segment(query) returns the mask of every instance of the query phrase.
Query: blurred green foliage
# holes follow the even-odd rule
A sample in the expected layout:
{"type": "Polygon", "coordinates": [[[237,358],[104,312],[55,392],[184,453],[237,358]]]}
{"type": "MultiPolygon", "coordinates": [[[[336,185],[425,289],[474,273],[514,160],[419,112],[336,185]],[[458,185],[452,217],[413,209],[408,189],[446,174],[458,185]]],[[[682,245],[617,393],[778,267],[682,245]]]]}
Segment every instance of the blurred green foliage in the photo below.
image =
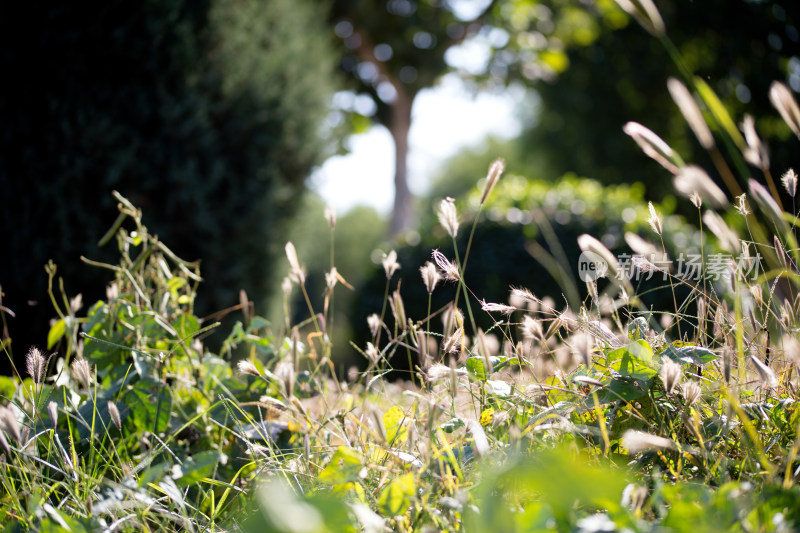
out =
{"type": "Polygon", "coordinates": [[[279,233],[296,205],[308,172],[325,154],[326,145],[321,126],[333,88],[335,62],[319,10],[308,0],[126,2],[113,0],[102,5],[6,4],[0,17],[0,65],[5,74],[0,105],[0,227],[4,236],[0,274],[6,305],[18,314],[10,325],[19,356],[30,343],[42,344],[48,316],[43,266],[49,258],[58,263],[69,294],[83,293],[88,302],[102,295],[97,273],[81,268],[78,256],[108,259],[110,253],[98,249],[96,240],[113,222],[116,210],[110,192],[118,189],[144,210],[156,234],[173,244],[178,256],[203,260],[202,304],[196,312],[203,314],[236,304],[240,288],[262,305],[270,281],[279,233]],[[38,301],[38,308],[29,308],[28,300],[38,301]]]}

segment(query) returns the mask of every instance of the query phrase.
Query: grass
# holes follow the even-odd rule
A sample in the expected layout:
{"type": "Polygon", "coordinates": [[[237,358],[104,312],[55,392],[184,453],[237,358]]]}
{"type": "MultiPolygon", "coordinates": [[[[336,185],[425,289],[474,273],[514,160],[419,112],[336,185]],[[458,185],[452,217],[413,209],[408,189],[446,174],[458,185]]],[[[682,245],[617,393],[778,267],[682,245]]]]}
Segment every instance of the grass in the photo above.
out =
{"type": "MultiPolygon", "coordinates": [[[[686,279],[657,259],[666,255],[658,212],[651,210],[654,245],[636,247],[656,251],[635,261],[640,271],[662,275],[674,298],[672,309],[646,310],[626,277],[588,281],[580,306],[556,308],[523,288],[511,288],[509,302],[485,302],[470,289],[469,248],[457,250],[458,217],[453,202],[442,202],[440,217],[455,247],[435,252],[418,279],[431,295],[443,282],[459,284],[452,303],[423,317],[406,316],[394,253],[385,255],[385,304],[370,317],[372,340],[360,348],[366,369],[347,378],[336,374],[327,326],[340,277],[333,266],[335,222],[331,220],[331,268],[321,310],[315,308],[306,291],[302,264],[291,242],[286,248],[291,273],[284,284],[287,318],[293,291],[302,291],[308,318],[273,329],[243,293],[233,312],[240,318],[216,354],[202,344],[216,323],[196,317],[193,310],[200,273],[197,265],[180,259],[146,229],[139,210],[118,194],[120,216],[101,243],[117,243],[118,264],[87,263],[114,273],[105,299],[88,306],[64,293],[53,265],[48,266],[51,299],[57,316],[46,341],[49,354],[31,348],[25,369],[0,380],[0,470],[2,523],[7,531],[540,531],[789,531],[800,527],[798,374],[798,257],[796,213],[782,210],[774,183],[752,135],[744,140],[707,86],[688,76],[690,99],[678,102],[686,116],[702,116],[686,106],[705,105],[735,169],[746,159],[764,170],[767,187],[751,179],[745,196],[734,200],[641,127],[627,128],[677,179],[696,205],[706,253],[699,264],[701,279],[686,279]],[[388,382],[384,377],[400,357],[415,369],[406,381],[388,382]],[[489,313],[494,325],[484,332],[474,326],[477,313],[489,313]],[[741,261],[715,263],[716,246],[741,261]],[[684,302],[674,296],[677,285],[692,287],[684,302]],[[715,264],[725,275],[715,281],[708,278],[715,264]],[[739,216],[741,235],[728,227],[739,216]]],[[[623,268],[598,240],[583,235],[578,245],[608,260],[611,274],[623,268]]],[[[793,101],[777,86],[774,101],[795,132],[793,101]]],[[[502,170],[494,165],[485,183],[471,234],[502,170]]],[[[730,171],[714,142],[716,170],[729,182],[730,171]]],[[[796,176],[784,173],[783,185],[794,199],[796,176]]],[[[657,22],[647,26],[663,41],[657,22]]],[[[1,349],[13,361],[7,338],[1,349]]]]}

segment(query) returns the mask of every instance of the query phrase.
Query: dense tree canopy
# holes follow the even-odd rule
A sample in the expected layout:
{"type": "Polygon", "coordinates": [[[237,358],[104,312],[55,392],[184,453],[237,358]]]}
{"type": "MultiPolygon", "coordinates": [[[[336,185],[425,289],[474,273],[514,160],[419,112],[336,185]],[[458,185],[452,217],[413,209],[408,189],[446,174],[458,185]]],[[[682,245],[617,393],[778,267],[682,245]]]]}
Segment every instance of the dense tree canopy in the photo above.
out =
{"type": "Polygon", "coordinates": [[[320,126],[326,114],[336,67],[320,12],[307,0],[234,1],[222,0],[191,2],[182,0],[131,2],[112,0],[99,5],[16,3],[0,7],[0,63],[4,76],[0,106],[0,226],[4,235],[0,279],[5,297],[2,303],[18,314],[9,324],[19,356],[30,342],[43,343],[42,330],[50,313],[43,266],[50,258],[58,263],[70,296],[82,291],[89,304],[103,287],[103,274],[79,263],[80,254],[96,259],[106,257],[96,243],[116,217],[111,191],[117,189],[143,209],[150,228],[186,260],[202,259],[204,313],[236,304],[238,289],[245,289],[256,302],[263,298],[270,276],[277,232],[290,212],[310,170],[325,152],[320,126]],[[29,308],[29,299],[38,302],[38,308],[29,308]]]}

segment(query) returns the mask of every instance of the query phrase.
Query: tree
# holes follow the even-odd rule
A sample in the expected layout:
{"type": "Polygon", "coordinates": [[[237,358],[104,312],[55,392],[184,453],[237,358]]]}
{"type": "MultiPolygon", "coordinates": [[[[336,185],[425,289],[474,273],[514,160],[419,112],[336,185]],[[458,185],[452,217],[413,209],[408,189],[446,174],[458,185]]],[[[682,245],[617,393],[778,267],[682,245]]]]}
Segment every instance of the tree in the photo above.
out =
{"type": "Polygon", "coordinates": [[[361,0],[334,0],[330,17],[342,45],[341,67],[349,76],[355,91],[368,95],[375,104],[374,120],[388,129],[394,142],[396,158],[394,206],[389,227],[393,235],[410,226],[412,221],[412,199],[408,184],[407,155],[412,106],[415,98],[422,89],[432,86],[449,67],[445,59],[447,51],[478,31],[495,2],[486,2],[478,13],[466,16],[458,12],[453,2],[434,0],[385,0],[378,3],[361,0]]]}
{"type": "Polygon", "coordinates": [[[308,174],[327,149],[321,132],[333,86],[335,62],[322,17],[310,0],[210,0],[199,2],[184,0],[130,2],[111,0],[102,5],[19,3],[4,5],[0,17],[0,65],[5,74],[0,101],[0,225],[3,237],[0,283],[6,295],[3,304],[18,313],[9,326],[20,356],[31,342],[42,345],[50,315],[43,264],[52,257],[70,295],[81,292],[90,305],[104,289],[103,273],[80,264],[80,255],[102,260],[113,257],[95,244],[117,216],[111,193],[115,188],[143,209],[149,228],[185,259],[201,259],[204,278],[200,291],[200,314],[237,304],[239,289],[245,289],[252,300],[263,302],[277,250],[274,237],[294,206],[308,174]],[[37,309],[27,306],[28,299],[39,302],[37,309]]]}

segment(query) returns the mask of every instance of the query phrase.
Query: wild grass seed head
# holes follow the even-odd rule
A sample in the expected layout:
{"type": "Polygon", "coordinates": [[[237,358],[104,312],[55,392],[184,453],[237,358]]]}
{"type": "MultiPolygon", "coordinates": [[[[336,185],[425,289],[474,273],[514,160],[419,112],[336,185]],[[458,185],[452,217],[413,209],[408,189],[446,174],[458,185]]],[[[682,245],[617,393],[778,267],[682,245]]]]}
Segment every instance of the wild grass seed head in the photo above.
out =
{"type": "Polygon", "coordinates": [[[20,445],[22,444],[22,438],[21,429],[15,413],[13,409],[7,406],[0,406],[0,429],[10,436],[15,441],[20,445]]]}
{"type": "Polygon", "coordinates": [[[330,229],[334,229],[336,222],[336,213],[333,207],[329,205],[327,205],[324,211],[324,215],[329,225],[330,229]]]}
{"type": "Polygon", "coordinates": [[[682,393],[686,406],[692,406],[697,402],[701,396],[702,390],[697,381],[691,380],[683,384],[681,388],[682,393]]]}
{"type": "Polygon", "coordinates": [[[651,449],[659,449],[664,450],[673,448],[675,444],[672,440],[645,432],[629,429],[622,435],[622,445],[628,450],[630,454],[634,454],[651,449]]]}
{"type": "Polygon", "coordinates": [[[28,373],[36,384],[40,384],[44,377],[47,365],[47,360],[41,352],[35,347],[31,347],[26,356],[26,365],[28,373]]]}
{"type": "Polygon", "coordinates": [[[381,321],[379,316],[375,312],[367,317],[367,322],[370,329],[371,335],[374,338],[377,334],[381,326],[381,321]]]}
{"type": "Polygon", "coordinates": [[[458,233],[459,225],[455,201],[452,197],[447,197],[441,201],[438,213],[438,220],[452,238],[456,237],[458,233]]]}
{"type": "Polygon", "coordinates": [[[48,412],[53,429],[57,428],[58,416],[58,406],[56,402],[50,401],[47,406],[48,412]]]}
{"type": "Polygon", "coordinates": [[[456,264],[448,260],[446,256],[437,250],[433,250],[432,255],[434,261],[442,271],[444,274],[444,278],[451,281],[459,281],[461,278],[459,270],[456,264]]]}
{"type": "Polygon", "coordinates": [[[90,363],[81,356],[73,361],[71,368],[71,374],[74,380],[78,382],[83,388],[89,388],[92,383],[92,371],[90,363]]]}
{"type": "Polygon", "coordinates": [[[683,166],[682,161],[667,143],[656,134],[644,126],[636,122],[628,122],[623,127],[623,131],[633,139],[645,154],[660,164],[672,174],[678,174],[679,167],[683,166]]]}
{"type": "Polygon", "coordinates": [[[782,175],[781,180],[784,187],[790,196],[793,198],[795,197],[797,190],[798,177],[794,170],[790,168],[782,175]]]}
{"type": "Polygon", "coordinates": [[[109,416],[114,425],[120,430],[122,430],[122,423],[120,413],[118,408],[116,404],[112,401],[108,401],[107,404],[109,416]]]}
{"type": "Polygon", "coordinates": [[[670,396],[677,385],[678,385],[681,379],[683,372],[681,365],[675,362],[671,359],[667,357],[662,357],[662,366],[659,373],[659,376],[662,382],[666,394],[670,396]]]}
{"type": "Polygon", "coordinates": [[[436,286],[441,279],[441,275],[435,265],[431,262],[427,261],[424,266],[420,267],[420,273],[427,291],[430,296],[435,289],[436,286]]]}
{"type": "MultiPolygon", "coordinates": [[[[695,194],[705,199],[712,205],[718,208],[728,205],[728,199],[724,193],[708,175],[702,168],[694,165],[689,165],[682,168],[676,176],[673,181],[675,188],[683,194],[690,197],[695,194]]],[[[693,203],[699,208],[698,204],[693,199],[693,203]]]]}
{"type": "Polygon", "coordinates": [[[791,91],[785,84],[776,81],[772,83],[769,92],[769,97],[772,104],[779,112],[783,119],[799,139],[800,137],[800,110],[793,96],[791,91]]]}
{"type": "Polygon", "coordinates": [[[301,285],[305,283],[305,272],[300,265],[295,247],[292,242],[287,242],[285,246],[285,251],[290,267],[290,277],[296,282],[301,285]]]}
{"type": "Polygon", "coordinates": [[[507,315],[511,315],[517,308],[512,306],[496,303],[488,303],[484,300],[481,300],[481,306],[483,311],[488,312],[496,312],[507,315]]]}
{"type": "Polygon", "coordinates": [[[667,83],[668,89],[674,101],[678,107],[685,120],[692,130],[702,147],[707,150],[713,148],[715,144],[713,136],[703,116],[692,95],[683,83],[674,78],[669,78],[667,83]]]}
{"type": "Polygon", "coordinates": [[[762,143],[755,129],[755,121],[751,115],[745,115],[741,127],[744,134],[747,147],[744,151],[743,155],[746,161],[752,165],[761,169],[768,168],[770,163],[769,156],[766,146],[762,143]]]}
{"type": "Polygon", "coordinates": [[[625,11],[632,16],[649,33],[656,37],[662,37],[665,33],[665,26],[662,18],[658,10],[652,0],[616,0],[616,3],[625,11]]]}
{"type": "Polygon", "coordinates": [[[735,208],[741,215],[745,217],[751,213],[746,197],[746,193],[742,193],[742,194],[736,197],[736,201],[735,208]]]}
{"type": "Polygon", "coordinates": [[[754,366],[758,374],[764,388],[778,388],[778,381],[774,371],[765,364],[757,357],[752,354],[749,354],[749,359],[754,366]]]}
{"type": "Polygon", "coordinates": [[[395,250],[391,250],[388,254],[383,254],[382,263],[387,279],[387,280],[391,279],[396,271],[401,268],[399,263],[397,261],[397,254],[395,250]]]}
{"type": "Polygon", "coordinates": [[[663,235],[663,225],[661,217],[658,214],[652,202],[648,202],[649,215],[648,222],[655,233],[659,235],[659,236],[663,235]]]}
{"type": "Polygon", "coordinates": [[[483,205],[494,187],[499,180],[505,168],[505,164],[504,159],[498,158],[490,165],[485,182],[480,204],[483,205]]]}

